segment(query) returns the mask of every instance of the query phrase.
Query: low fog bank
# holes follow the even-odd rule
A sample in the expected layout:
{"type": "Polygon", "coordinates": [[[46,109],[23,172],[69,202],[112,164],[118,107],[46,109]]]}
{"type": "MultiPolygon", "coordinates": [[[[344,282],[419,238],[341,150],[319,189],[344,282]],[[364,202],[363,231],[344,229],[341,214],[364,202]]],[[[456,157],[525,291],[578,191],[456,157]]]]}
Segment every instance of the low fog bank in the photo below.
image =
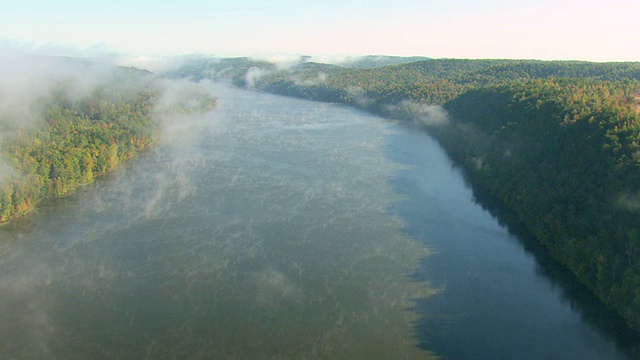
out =
{"type": "Polygon", "coordinates": [[[51,93],[55,88],[64,86],[72,100],[79,100],[87,96],[100,85],[105,83],[113,77],[115,68],[104,65],[66,58],[59,58],[37,57],[22,55],[12,56],[0,55],[0,75],[3,80],[0,84],[0,123],[4,126],[10,125],[21,127],[31,124],[41,119],[37,103],[51,100],[51,93]]]}
{"type": "MultiPolygon", "coordinates": [[[[32,49],[22,49],[0,44],[0,134],[0,186],[18,175],[10,155],[2,147],[10,140],[23,138],[29,129],[35,128],[45,125],[46,119],[44,113],[45,108],[62,92],[65,101],[72,107],[88,100],[100,90],[108,86],[113,88],[124,101],[133,100],[143,91],[150,89],[157,94],[154,103],[153,115],[160,126],[161,135],[169,139],[171,134],[167,129],[174,127],[176,122],[184,122],[197,113],[213,108],[215,100],[211,94],[198,84],[184,80],[162,78],[148,71],[132,67],[119,66],[125,58],[114,55],[74,57],[48,55],[32,49]]],[[[177,60],[165,59],[164,65],[176,66],[177,60]]]]}
{"type": "Polygon", "coordinates": [[[387,105],[385,108],[385,112],[391,116],[411,119],[416,127],[422,128],[424,127],[428,128],[444,126],[448,124],[450,118],[448,113],[441,105],[432,105],[412,100],[402,100],[400,103],[392,105],[387,105]]]}
{"type": "Polygon", "coordinates": [[[348,68],[360,68],[364,69],[415,62],[429,59],[428,57],[416,56],[405,56],[375,55],[345,54],[318,54],[314,55],[292,54],[252,54],[248,58],[255,61],[264,61],[276,64],[277,68],[284,69],[293,67],[303,63],[314,63],[332,65],[348,68]]]}
{"type": "MultiPolygon", "coordinates": [[[[75,103],[90,96],[97,88],[113,80],[117,68],[102,62],[90,62],[86,60],[63,57],[41,56],[17,52],[0,52],[0,123],[0,150],[6,141],[21,136],[24,130],[42,125],[45,120],[43,115],[44,105],[52,101],[56,91],[64,91],[66,98],[70,101],[75,103]]],[[[15,175],[9,160],[0,152],[0,184],[15,175]]]]}

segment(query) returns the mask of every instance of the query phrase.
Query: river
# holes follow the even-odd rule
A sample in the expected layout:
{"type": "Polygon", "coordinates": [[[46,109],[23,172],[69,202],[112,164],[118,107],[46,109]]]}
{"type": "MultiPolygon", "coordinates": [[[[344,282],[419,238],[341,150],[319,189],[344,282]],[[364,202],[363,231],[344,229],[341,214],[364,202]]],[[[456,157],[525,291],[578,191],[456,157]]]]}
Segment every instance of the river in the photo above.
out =
{"type": "Polygon", "coordinates": [[[154,149],[64,199],[55,200],[25,218],[0,227],[0,358],[15,359],[427,359],[438,355],[446,359],[633,359],[635,339],[560,269],[508,231],[474,201],[472,192],[435,141],[425,134],[349,108],[211,86],[211,90],[219,99],[217,109],[205,116],[177,118],[165,124],[161,142],[154,149]]]}

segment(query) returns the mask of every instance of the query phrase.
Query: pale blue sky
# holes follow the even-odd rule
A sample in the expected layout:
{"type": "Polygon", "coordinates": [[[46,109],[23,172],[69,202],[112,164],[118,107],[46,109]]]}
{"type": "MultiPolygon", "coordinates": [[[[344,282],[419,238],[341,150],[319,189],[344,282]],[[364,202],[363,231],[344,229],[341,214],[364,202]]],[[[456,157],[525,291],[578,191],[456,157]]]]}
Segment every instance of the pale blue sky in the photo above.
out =
{"type": "Polygon", "coordinates": [[[105,49],[137,56],[183,55],[192,53],[224,55],[283,54],[352,54],[419,55],[433,57],[466,58],[507,58],[572,59],[602,61],[640,60],[640,34],[637,17],[640,13],[640,1],[636,0],[536,0],[487,1],[455,0],[422,0],[368,1],[346,0],[299,1],[289,0],[256,1],[184,0],[177,1],[121,0],[97,1],[59,0],[4,0],[0,14],[0,38],[40,46],[85,49],[105,49]]]}

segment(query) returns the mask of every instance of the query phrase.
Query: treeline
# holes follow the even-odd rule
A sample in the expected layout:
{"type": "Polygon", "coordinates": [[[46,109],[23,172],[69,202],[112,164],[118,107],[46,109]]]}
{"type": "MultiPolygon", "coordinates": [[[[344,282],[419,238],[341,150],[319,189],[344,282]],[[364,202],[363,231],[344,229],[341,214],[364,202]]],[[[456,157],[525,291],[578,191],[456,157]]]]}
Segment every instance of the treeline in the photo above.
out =
{"type": "MultiPolygon", "coordinates": [[[[39,120],[27,125],[9,122],[2,123],[2,140],[0,144],[0,160],[5,163],[4,170],[10,169],[10,175],[1,177],[0,186],[0,223],[22,216],[46,200],[66,194],[83,184],[89,183],[96,177],[114,170],[117,166],[157,140],[159,125],[156,107],[166,89],[166,84],[150,79],[150,75],[133,69],[119,69],[112,80],[95,86],[89,94],[84,94],[78,100],[72,92],[70,83],[59,83],[52,88],[47,98],[41,99],[32,106],[38,114],[39,120]]],[[[188,106],[179,102],[164,107],[162,111],[192,112],[210,110],[215,104],[215,98],[199,92],[196,96],[187,96],[190,100],[188,106]]]]}
{"type": "MultiPolygon", "coordinates": [[[[640,63],[594,63],[590,62],[432,59],[408,64],[370,69],[351,69],[305,62],[287,70],[275,70],[275,66],[261,67],[262,77],[250,79],[252,87],[279,94],[349,104],[396,119],[413,120],[429,115],[429,105],[441,105],[450,115],[448,121],[433,122],[429,129],[457,163],[463,167],[470,181],[497,199],[531,231],[555,259],[567,267],[606,304],[626,319],[633,329],[640,329],[640,63]]],[[[231,79],[234,84],[246,84],[246,73],[238,72],[231,79]]]]}
{"type": "MultiPolygon", "coordinates": [[[[288,70],[268,71],[274,67],[257,67],[264,70],[264,75],[254,80],[253,87],[275,93],[306,98],[347,103],[374,111],[383,111],[387,106],[408,100],[429,104],[437,104],[441,105],[467,91],[494,85],[538,79],[565,78],[617,81],[640,79],[640,65],[636,63],[542,62],[544,61],[432,59],[403,65],[369,69],[350,69],[324,64],[302,63],[288,70]]],[[[233,78],[234,84],[243,84],[244,79],[237,74],[233,78]]]]}

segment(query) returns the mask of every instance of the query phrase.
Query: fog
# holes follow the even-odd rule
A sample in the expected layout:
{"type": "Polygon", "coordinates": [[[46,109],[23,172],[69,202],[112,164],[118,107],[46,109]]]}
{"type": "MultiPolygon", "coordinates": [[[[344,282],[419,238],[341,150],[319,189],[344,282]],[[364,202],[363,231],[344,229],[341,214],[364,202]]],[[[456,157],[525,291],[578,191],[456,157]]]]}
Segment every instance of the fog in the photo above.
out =
{"type": "Polygon", "coordinates": [[[412,100],[402,100],[400,103],[386,106],[384,111],[394,117],[398,117],[412,119],[417,127],[426,127],[443,126],[449,124],[449,116],[446,110],[442,106],[436,105],[432,105],[412,100]]]}
{"type": "MultiPolygon", "coordinates": [[[[67,95],[71,101],[77,101],[91,94],[98,86],[112,80],[114,68],[103,63],[93,63],[75,59],[33,55],[16,51],[10,51],[4,50],[0,55],[0,122],[0,149],[4,141],[19,134],[23,130],[41,125],[44,121],[42,111],[44,104],[52,99],[52,91],[63,86],[67,89],[67,95]]],[[[0,154],[0,185],[18,174],[13,169],[9,161],[0,154]]]]}
{"type": "Polygon", "coordinates": [[[625,193],[623,194],[619,194],[616,198],[614,204],[619,207],[625,210],[635,212],[640,211],[640,193],[631,194],[633,193],[625,193]]]}
{"type": "Polygon", "coordinates": [[[192,61],[204,58],[204,55],[191,54],[193,55],[169,56],[141,56],[121,55],[117,56],[115,62],[118,66],[133,67],[150,71],[154,73],[161,73],[179,68],[179,67],[192,61]]]}
{"type": "Polygon", "coordinates": [[[245,76],[245,80],[246,86],[249,89],[253,89],[256,87],[257,83],[260,79],[261,78],[273,72],[273,70],[268,70],[262,69],[255,67],[251,67],[247,72],[245,76]]]}
{"type": "Polygon", "coordinates": [[[281,70],[290,68],[305,62],[309,62],[335,65],[343,67],[352,67],[371,68],[395,64],[399,64],[429,59],[424,57],[405,57],[378,55],[340,54],[315,54],[311,55],[305,54],[283,53],[262,53],[260,54],[253,54],[248,57],[252,60],[269,62],[274,64],[281,70]]]}
{"type": "Polygon", "coordinates": [[[315,76],[311,77],[304,78],[300,76],[295,74],[291,77],[295,85],[300,86],[307,86],[305,87],[313,86],[317,86],[325,84],[327,79],[327,75],[323,72],[319,71],[315,76]]]}
{"type": "Polygon", "coordinates": [[[2,80],[0,84],[0,131],[5,139],[13,131],[42,123],[42,104],[51,100],[53,90],[63,88],[70,101],[78,101],[90,96],[95,89],[114,80],[117,68],[114,63],[115,55],[88,53],[80,57],[57,56],[54,49],[33,48],[3,43],[0,46],[0,76],[2,80]]]}
{"type": "Polygon", "coordinates": [[[68,86],[70,96],[72,100],[77,100],[91,93],[93,89],[111,79],[113,70],[109,67],[73,59],[63,58],[39,57],[21,54],[1,54],[0,59],[0,75],[3,80],[0,84],[0,120],[3,126],[13,128],[19,128],[33,124],[41,119],[38,104],[49,100],[54,87],[64,85],[68,86]]]}
{"type": "MultiPolygon", "coordinates": [[[[178,113],[200,112],[199,96],[207,93],[200,85],[184,80],[165,79],[140,71],[134,77],[125,76],[117,64],[122,58],[114,54],[84,53],[85,56],[75,58],[49,55],[55,51],[39,48],[24,48],[6,45],[0,47],[0,121],[0,149],[4,142],[16,136],[22,136],[23,131],[33,127],[38,127],[44,124],[43,110],[46,104],[53,100],[53,92],[63,88],[67,100],[73,103],[81,101],[93,95],[96,90],[106,85],[117,85],[120,97],[133,96],[145,87],[152,87],[160,92],[160,97],[155,101],[154,116],[161,126],[163,141],[182,141],[172,136],[180,137],[179,127],[193,126],[193,117],[178,113]]],[[[0,185],[19,175],[12,167],[11,160],[6,158],[0,152],[0,185]]]]}

